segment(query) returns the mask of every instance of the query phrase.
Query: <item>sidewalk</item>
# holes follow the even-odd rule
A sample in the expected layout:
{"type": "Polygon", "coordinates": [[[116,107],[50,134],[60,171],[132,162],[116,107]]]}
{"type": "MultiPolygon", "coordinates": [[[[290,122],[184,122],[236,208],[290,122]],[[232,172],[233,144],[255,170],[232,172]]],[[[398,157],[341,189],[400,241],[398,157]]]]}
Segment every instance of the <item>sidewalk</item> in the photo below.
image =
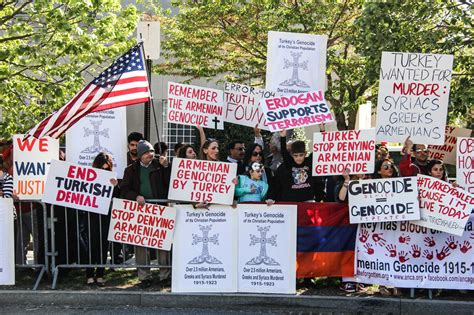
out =
{"type": "Polygon", "coordinates": [[[205,309],[236,310],[274,312],[297,312],[326,313],[393,314],[474,314],[474,301],[418,300],[403,298],[312,296],[301,296],[250,294],[175,294],[155,292],[79,291],[40,291],[6,290],[0,292],[0,305],[6,306],[13,305],[34,305],[43,306],[47,305],[66,306],[120,306],[152,307],[205,309]]]}

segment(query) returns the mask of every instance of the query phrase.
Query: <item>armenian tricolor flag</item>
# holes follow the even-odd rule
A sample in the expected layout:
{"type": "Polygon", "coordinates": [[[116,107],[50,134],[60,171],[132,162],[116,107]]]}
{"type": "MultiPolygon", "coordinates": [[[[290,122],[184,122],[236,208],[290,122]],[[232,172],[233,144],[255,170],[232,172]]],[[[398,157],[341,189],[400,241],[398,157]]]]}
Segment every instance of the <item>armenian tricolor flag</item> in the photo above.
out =
{"type": "Polygon", "coordinates": [[[346,204],[334,203],[297,203],[298,207],[297,228],[297,278],[330,276],[339,277],[352,277],[354,274],[354,254],[357,225],[353,225],[349,224],[349,219],[348,208],[346,204]]]}

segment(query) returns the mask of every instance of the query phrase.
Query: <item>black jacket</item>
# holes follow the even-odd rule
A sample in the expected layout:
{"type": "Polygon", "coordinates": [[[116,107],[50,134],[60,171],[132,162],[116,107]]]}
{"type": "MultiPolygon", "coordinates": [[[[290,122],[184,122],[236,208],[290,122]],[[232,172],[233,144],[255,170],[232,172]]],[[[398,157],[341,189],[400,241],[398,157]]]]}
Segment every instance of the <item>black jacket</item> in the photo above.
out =
{"type": "Polygon", "coordinates": [[[140,186],[141,180],[149,180],[150,182],[154,199],[167,199],[171,172],[171,165],[165,168],[160,164],[158,159],[153,159],[150,166],[150,173],[148,179],[140,179],[140,160],[137,160],[131,164],[125,169],[123,179],[120,186],[122,198],[135,201],[140,194],[140,186]]]}

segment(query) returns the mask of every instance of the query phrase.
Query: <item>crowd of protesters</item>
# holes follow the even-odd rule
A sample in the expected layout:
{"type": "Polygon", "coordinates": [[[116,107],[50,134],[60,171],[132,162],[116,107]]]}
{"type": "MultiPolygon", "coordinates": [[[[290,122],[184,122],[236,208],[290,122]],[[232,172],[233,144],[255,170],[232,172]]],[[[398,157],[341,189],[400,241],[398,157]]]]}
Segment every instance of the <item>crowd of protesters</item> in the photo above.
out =
{"type": "MultiPolygon", "coordinates": [[[[269,155],[264,155],[265,145],[259,129],[255,128],[255,141],[248,144],[238,138],[230,142],[225,146],[227,156],[223,162],[237,163],[237,176],[234,180],[236,202],[265,202],[269,205],[280,202],[348,202],[347,189],[350,180],[363,180],[369,178],[389,178],[403,176],[429,175],[447,181],[446,167],[441,160],[428,160],[428,148],[423,144],[413,144],[408,137],[402,149],[402,157],[398,167],[391,157],[388,148],[384,145],[377,145],[376,152],[375,170],[373,174],[352,174],[348,168],[340,176],[318,177],[312,175],[312,154],[308,155],[305,142],[300,140],[289,141],[286,130],[273,134],[268,144],[269,155]]],[[[167,200],[168,194],[172,163],[166,143],[159,142],[154,145],[143,139],[142,133],[132,132],[128,137],[127,165],[122,181],[112,180],[114,187],[114,196],[144,204],[146,200],[154,199],[167,200]]],[[[108,242],[107,237],[110,221],[110,215],[102,215],[88,212],[78,211],[80,246],[85,253],[83,262],[94,265],[106,265],[110,251],[111,265],[117,265],[132,257],[134,252],[141,286],[148,287],[153,283],[149,266],[151,260],[158,259],[158,264],[168,266],[172,263],[169,251],[154,251],[144,247],[132,246],[108,242]]],[[[198,127],[200,138],[199,149],[191,144],[178,143],[173,147],[174,157],[218,161],[222,144],[216,139],[206,138],[203,129],[198,127]]],[[[2,153],[0,176],[0,198],[14,198],[12,164],[13,158],[11,141],[0,142],[2,153]]],[[[86,269],[86,284],[104,286],[104,267],[86,269]]],[[[112,156],[100,152],[93,161],[92,167],[112,171],[112,156]]],[[[160,268],[160,284],[169,285],[171,276],[169,268],[160,268]]],[[[354,292],[357,286],[349,280],[343,282],[342,289],[348,292],[354,292]]],[[[194,208],[208,208],[208,203],[197,203],[194,208]]],[[[17,249],[24,255],[25,241],[17,249]]],[[[24,263],[26,257],[21,257],[16,263],[24,263]]],[[[30,240],[30,235],[20,237],[26,239],[26,245],[30,240]]],[[[27,235],[31,233],[31,227],[26,227],[27,235]]]]}

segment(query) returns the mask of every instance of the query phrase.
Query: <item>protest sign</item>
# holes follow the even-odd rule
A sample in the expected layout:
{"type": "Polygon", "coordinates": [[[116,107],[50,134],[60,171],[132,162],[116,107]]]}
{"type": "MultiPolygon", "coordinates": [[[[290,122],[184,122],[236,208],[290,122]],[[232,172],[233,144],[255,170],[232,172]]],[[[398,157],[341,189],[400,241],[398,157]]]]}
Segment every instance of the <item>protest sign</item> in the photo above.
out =
{"type": "Polygon", "coordinates": [[[366,284],[373,284],[405,288],[452,289],[461,289],[474,290],[474,275],[473,252],[474,234],[473,230],[474,214],[472,214],[462,236],[454,236],[404,221],[399,222],[369,223],[360,224],[356,244],[356,254],[355,265],[357,281],[366,284]]]}
{"type": "Polygon", "coordinates": [[[224,86],[224,94],[226,113],[226,121],[232,123],[245,126],[253,127],[257,126],[263,130],[270,130],[265,120],[264,115],[259,106],[259,102],[261,99],[275,97],[275,93],[262,89],[236,83],[226,82],[224,86]]]}
{"type": "Polygon", "coordinates": [[[366,174],[374,172],[375,152],[375,129],[368,129],[366,130],[355,130],[313,133],[313,170],[312,174],[315,176],[341,175],[347,167],[351,174],[366,174]]]}
{"type": "Polygon", "coordinates": [[[448,233],[454,234],[459,236],[462,235],[465,226],[470,214],[474,209],[474,195],[469,194],[468,192],[460,188],[456,188],[449,183],[432,177],[418,174],[417,184],[418,186],[420,209],[420,220],[416,221],[412,221],[412,223],[448,233]]]}
{"type": "Polygon", "coordinates": [[[46,183],[47,189],[44,194],[42,201],[46,203],[102,214],[108,214],[113,191],[113,186],[110,180],[116,176],[115,172],[107,171],[95,168],[85,167],[67,162],[52,160],[46,183]]]}
{"type": "Polygon", "coordinates": [[[449,96],[453,59],[452,55],[391,52],[382,52],[379,89],[377,107],[377,141],[404,142],[409,135],[414,143],[443,145],[444,141],[444,134],[449,96]]]}
{"type": "Polygon", "coordinates": [[[14,239],[14,220],[13,215],[14,207],[12,198],[0,198],[0,272],[0,285],[15,285],[15,262],[14,239]]]}
{"type": "Polygon", "coordinates": [[[296,293],[296,227],[297,205],[274,205],[270,207],[266,205],[251,205],[241,204],[237,207],[239,215],[238,224],[239,256],[238,254],[239,268],[238,278],[239,282],[239,292],[272,293],[281,293],[292,294],[296,293]]]}
{"type": "Polygon", "coordinates": [[[124,170],[127,165],[127,157],[126,108],[119,108],[92,113],[82,118],[66,132],[66,161],[83,166],[91,166],[95,158],[99,153],[103,152],[112,156],[114,169],[117,173],[117,178],[122,178],[124,170]]]}
{"type": "Polygon", "coordinates": [[[173,236],[175,225],[176,209],[156,204],[148,204],[140,205],[135,201],[126,200],[114,198],[111,213],[111,218],[108,235],[108,240],[115,242],[164,250],[170,250],[173,240],[173,236]]]}
{"type": "Polygon", "coordinates": [[[14,165],[13,169],[14,189],[15,194],[22,200],[40,200],[45,190],[45,183],[51,160],[59,158],[59,140],[48,137],[38,138],[30,137],[23,141],[23,135],[13,135],[13,149],[14,165]]]}
{"type": "Polygon", "coordinates": [[[330,111],[329,105],[325,102],[324,91],[318,90],[295,95],[290,95],[260,100],[260,106],[265,115],[266,122],[270,131],[274,132],[285,129],[290,129],[308,126],[330,122],[335,120],[334,116],[330,111]]]}
{"type": "Polygon", "coordinates": [[[190,205],[177,205],[176,228],[173,250],[172,273],[172,292],[237,292],[237,226],[236,222],[237,212],[229,206],[210,206],[208,210],[196,210],[190,205]]]}
{"type": "Polygon", "coordinates": [[[401,178],[394,178],[352,181],[349,183],[348,192],[350,223],[377,222],[397,221],[408,220],[418,220],[420,217],[420,213],[418,201],[418,191],[415,177],[403,177],[401,178]]]}
{"type": "Polygon", "coordinates": [[[450,126],[446,126],[445,131],[445,141],[443,145],[428,145],[429,153],[429,159],[438,159],[443,161],[444,163],[449,164],[456,165],[456,145],[457,137],[468,137],[472,134],[470,129],[460,128],[450,126]]]}
{"type": "Polygon", "coordinates": [[[266,82],[266,89],[277,93],[292,94],[306,92],[313,90],[325,90],[326,84],[326,59],[327,35],[319,35],[296,33],[269,31],[268,34],[267,57],[266,82]]]}
{"type": "Polygon", "coordinates": [[[456,176],[457,184],[469,193],[474,194],[474,138],[457,138],[457,147],[456,172],[456,176]]]}
{"type": "Polygon", "coordinates": [[[185,159],[175,158],[172,165],[170,185],[168,198],[174,200],[223,204],[229,205],[233,203],[233,198],[235,185],[232,181],[236,177],[237,167],[236,163],[217,162],[192,159],[185,159]]]}
{"type": "Polygon", "coordinates": [[[224,115],[223,91],[196,86],[169,82],[168,87],[167,119],[168,123],[173,123],[185,125],[198,126],[223,130],[224,115]]]}

